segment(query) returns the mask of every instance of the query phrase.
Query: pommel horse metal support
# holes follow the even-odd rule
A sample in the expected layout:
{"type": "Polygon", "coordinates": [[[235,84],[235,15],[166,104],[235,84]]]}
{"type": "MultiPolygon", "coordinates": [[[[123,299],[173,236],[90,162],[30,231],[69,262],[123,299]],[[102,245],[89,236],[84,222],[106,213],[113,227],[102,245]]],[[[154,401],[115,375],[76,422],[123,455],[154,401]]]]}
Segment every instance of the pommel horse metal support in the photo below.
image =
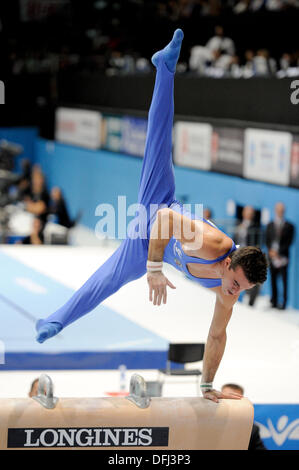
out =
{"type": "Polygon", "coordinates": [[[50,377],[43,375],[39,379],[38,396],[31,398],[0,399],[0,449],[58,449],[65,450],[75,448],[86,450],[123,450],[127,449],[178,450],[228,450],[244,450],[248,448],[253,420],[253,406],[247,399],[235,400],[222,400],[217,404],[203,398],[159,397],[150,398],[147,394],[145,380],[135,373],[131,379],[129,396],[125,398],[113,397],[105,398],[57,398],[53,396],[53,386],[50,377]]]}

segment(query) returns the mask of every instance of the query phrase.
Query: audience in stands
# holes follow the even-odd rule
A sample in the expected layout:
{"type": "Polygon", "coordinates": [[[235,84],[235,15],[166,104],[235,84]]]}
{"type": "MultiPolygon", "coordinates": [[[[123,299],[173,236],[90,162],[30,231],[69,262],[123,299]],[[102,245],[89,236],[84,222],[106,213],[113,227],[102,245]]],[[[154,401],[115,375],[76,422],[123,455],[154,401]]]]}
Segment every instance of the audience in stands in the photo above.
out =
{"type": "MultiPolygon", "coordinates": [[[[20,48],[18,39],[9,38],[7,52],[7,57],[2,61],[12,75],[29,74],[48,74],[55,75],[60,72],[79,70],[91,73],[98,71],[110,75],[140,73],[153,73],[153,68],[150,63],[151,50],[144,40],[149,22],[154,26],[158,38],[165,32],[181,26],[186,33],[181,60],[186,66],[179,65],[177,71],[215,77],[229,76],[233,78],[276,75],[279,77],[299,75],[298,50],[282,51],[273,46],[273,50],[267,52],[262,37],[259,43],[251,35],[242,38],[243,43],[239,46],[239,37],[236,31],[236,22],[230,22],[233,17],[248,17],[252,24],[254,16],[266,14],[275,16],[275,12],[290,12],[299,9],[299,0],[170,0],[151,2],[129,0],[113,2],[113,8],[108,0],[102,0],[80,10],[73,2],[68,13],[71,17],[74,30],[74,34],[66,34],[65,28],[60,28],[59,20],[55,37],[57,41],[50,41],[45,29],[45,38],[40,37],[40,42],[33,47],[31,41],[25,37],[20,48]],[[215,25],[217,23],[215,34],[209,40],[207,36],[207,24],[215,25]],[[81,25],[81,14],[84,14],[84,27],[77,29],[75,19],[81,25]],[[197,40],[195,24],[205,25],[204,34],[200,26],[197,40]],[[253,57],[249,60],[245,51],[254,49],[253,57]],[[224,36],[222,23],[226,25],[226,33],[224,36]]],[[[3,35],[7,30],[4,19],[3,35]]],[[[55,26],[55,19],[53,15],[50,19],[55,26]]],[[[15,30],[19,30],[17,23],[16,19],[15,30]]],[[[159,46],[156,38],[154,47],[159,46]]],[[[271,37],[266,44],[272,44],[271,37]]],[[[268,23],[268,17],[263,20],[268,23]]],[[[292,48],[297,46],[291,43],[292,48]]]]}

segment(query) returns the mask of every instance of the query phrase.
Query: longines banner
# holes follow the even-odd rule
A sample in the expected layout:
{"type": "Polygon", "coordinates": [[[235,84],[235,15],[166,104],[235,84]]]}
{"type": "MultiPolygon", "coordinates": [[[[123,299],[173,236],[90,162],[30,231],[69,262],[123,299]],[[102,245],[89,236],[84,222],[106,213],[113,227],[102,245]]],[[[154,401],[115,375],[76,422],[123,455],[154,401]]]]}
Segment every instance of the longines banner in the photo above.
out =
{"type": "Polygon", "coordinates": [[[259,404],[254,406],[254,422],[258,425],[260,432],[260,436],[268,450],[299,450],[299,404],[259,404]]]}
{"type": "Polygon", "coordinates": [[[49,448],[70,447],[130,447],[135,446],[139,447],[164,446],[168,446],[169,436],[169,428],[163,427],[147,427],[125,428],[119,427],[115,428],[26,428],[8,428],[7,448],[24,448],[45,447],[49,448]]]}
{"type": "Polygon", "coordinates": [[[56,110],[55,123],[55,139],[60,142],[87,148],[92,149],[98,149],[101,145],[101,113],[96,111],[67,108],[59,108],[56,110]]]}
{"type": "Polygon", "coordinates": [[[245,129],[245,136],[244,159],[244,176],[247,178],[282,185],[288,185],[290,182],[290,165],[292,138],[292,134],[285,132],[272,131],[256,129],[245,129]]]}
{"type": "Polygon", "coordinates": [[[181,166],[191,167],[196,169],[209,170],[211,169],[211,152],[212,126],[209,124],[184,122],[182,121],[175,122],[174,131],[174,163],[181,166]]]}
{"type": "Polygon", "coordinates": [[[244,142],[244,129],[221,127],[213,127],[212,144],[211,154],[212,158],[212,168],[213,170],[234,175],[243,176],[244,142]]]}

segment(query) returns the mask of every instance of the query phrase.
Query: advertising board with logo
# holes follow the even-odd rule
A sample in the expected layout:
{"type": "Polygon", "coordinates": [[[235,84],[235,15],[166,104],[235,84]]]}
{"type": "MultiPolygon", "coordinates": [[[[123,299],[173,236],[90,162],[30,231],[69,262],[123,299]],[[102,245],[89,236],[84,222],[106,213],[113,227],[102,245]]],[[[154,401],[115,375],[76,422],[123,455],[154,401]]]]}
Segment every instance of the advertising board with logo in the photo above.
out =
{"type": "Polygon", "coordinates": [[[119,152],[121,150],[122,142],[122,116],[119,116],[103,114],[102,119],[101,145],[103,149],[115,152],[119,152]]]}
{"type": "Polygon", "coordinates": [[[292,139],[292,134],[285,132],[272,131],[256,129],[246,129],[245,134],[244,163],[244,177],[251,179],[258,180],[275,184],[288,185],[290,181],[290,163],[292,139]]]}
{"type": "Polygon", "coordinates": [[[174,163],[181,166],[185,166],[197,169],[207,170],[211,170],[211,150],[212,128],[211,124],[193,123],[181,121],[176,121],[174,128],[174,163]]]}
{"type": "Polygon", "coordinates": [[[233,175],[242,176],[243,174],[244,142],[244,129],[221,127],[213,127],[212,142],[211,154],[212,156],[212,169],[216,171],[227,173],[233,175]]]}
{"type": "Polygon", "coordinates": [[[135,446],[139,447],[164,446],[168,446],[169,434],[169,428],[165,427],[135,427],[125,428],[119,427],[115,428],[21,428],[8,428],[7,448],[43,448],[84,447],[130,447],[135,446]]]}
{"type": "Polygon", "coordinates": [[[272,450],[299,450],[299,404],[258,404],[254,406],[254,421],[259,427],[260,431],[260,435],[267,449],[272,450]]]}
{"type": "Polygon", "coordinates": [[[98,149],[101,145],[101,113],[95,111],[67,108],[59,108],[56,110],[55,121],[55,139],[60,142],[87,148],[92,149],[98,149]]]}
{"type": "Polygon", "coordinates": [[[143,157],[144,155],[147,127],[147,120],[145,119],[137,118],[129,116],[124,116],[122,122],[122,134],[121,151],[127,154],[140,157],[143,157]]]}

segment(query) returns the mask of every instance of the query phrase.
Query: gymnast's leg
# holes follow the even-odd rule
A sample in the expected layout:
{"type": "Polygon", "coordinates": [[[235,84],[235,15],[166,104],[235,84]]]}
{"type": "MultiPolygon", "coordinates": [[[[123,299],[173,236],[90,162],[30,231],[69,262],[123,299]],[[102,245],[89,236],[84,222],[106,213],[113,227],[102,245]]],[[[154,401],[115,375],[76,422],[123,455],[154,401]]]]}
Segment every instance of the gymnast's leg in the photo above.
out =
{"type": "Polygon", "coordinates": [[[134,240],[127,238],[112,255],[86,282],[65,304],[54,313],[44,320],[37,321],[37,330],[38,332],[37,341],[41,343],[58,333],[64,328],[92,310],[105,299],[114,293],[127,283],[140,277],[146,273],[147,245],[146,241],[139,238],[134,240]]]}
{"type": "MultiPolygon", "coordinates": [[[[156,81],[150,110],[146,145],[139,190],[138,201],[148,209],[151,204],[165,204],[169,205],[173,202],[175,188],[171,153],[172,139],[173,109],[173,83],[174,73],[180,50],[183,34],[181,30],[177,30],[171,42],[165,48],[154,55],[152,60],[157,69],[156,81]]],[[[37,327],[38,332],[37,341],[42,342],[57,334],[63,328],[78,319],[92,310],[105,299],[114,293],[123,285],[142,276],[146,271],[146,263],[148,247],[148,240],[140,238],[127,238],[116,251],[71,298],[66,304],[44,320],[39,320],[37,327]]]]}
{"type": "Polygon", "coordinates": [[[179,57],[183,35],[182,30],[176,30],[170,43],[163,49],[154,54],[152,61],[157,70],[154,91],[148,117],[148,125],[144,159],[141,174],[138,198],[138,202],[149,209],[150,204],[156,204],[169,206],[174,202],[175,188],[175,184],[172,157],[172,136],[174,105],[174,74],[177,61],[179,57]]]}

